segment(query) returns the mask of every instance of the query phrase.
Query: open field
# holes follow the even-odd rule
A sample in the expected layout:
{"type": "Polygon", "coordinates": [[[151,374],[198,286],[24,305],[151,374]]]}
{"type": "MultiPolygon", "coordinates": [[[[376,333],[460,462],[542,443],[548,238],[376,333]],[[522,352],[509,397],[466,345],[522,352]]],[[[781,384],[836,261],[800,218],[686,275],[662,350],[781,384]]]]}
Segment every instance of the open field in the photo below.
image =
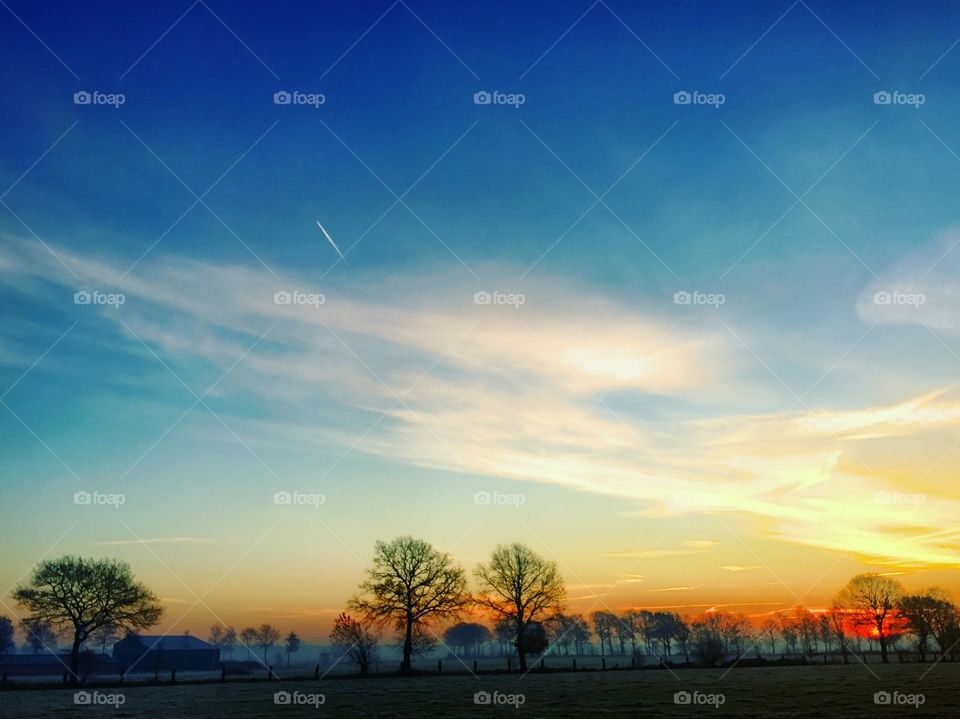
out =
{"type": "Polygon", "coordinates": [[[409,678],[339,679],[316,682],[264,682],[111,688],[99,689],[101,698],[122,691],[122,706],[75,706],[72,690],[20,690],[0,693],[0,717],[120,716],[129,718],[168,717],[228,717],[235,719],[275,716],[397,717],[526,716],[536,717],[605,716],[675,717],[680,716],[793,717],[960,717],[960,664],[942,663],[921,678],[931,665],[847,666],[737,668],[724,676],[725,670],[679,670],[675,676],[666,671],[624,671],[561,673],[532,673],[522,679],[518,675],[428,676],[409,678]],[[323,696],[323,705],[279,706],[273,702],[276,691],[323,696]],[[921,705],[877,706],[873,695],[879,691],[923,696],[921,705]],[[485,706],[474,703],[477,691],[522,696],[522,705],[485,706]],[[709,704],[677,706],[673,694],[683,691],[723,697],[720,706],[709,704]]]}

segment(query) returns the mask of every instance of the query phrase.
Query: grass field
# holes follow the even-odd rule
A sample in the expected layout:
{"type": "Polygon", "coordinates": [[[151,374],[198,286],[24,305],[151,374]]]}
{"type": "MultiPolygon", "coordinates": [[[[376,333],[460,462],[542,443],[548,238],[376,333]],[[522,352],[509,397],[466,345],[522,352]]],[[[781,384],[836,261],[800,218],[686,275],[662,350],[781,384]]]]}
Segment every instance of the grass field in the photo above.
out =
{"type": "Polygon", "coordinates": [[[873,674],[861,665],[752,668],[737,668],[724,675],[724,670],[678,670],[675,677],[666,671],[620,671],[564,673],[532,673],[520,680],[519,675],[439,676],[311,681],[263,682],[110,688],[99,689],[98,701],[122,691],[122,705],[77,706],[71,689],[13,690],[0,693],[0,717],[110,716],[131,718],[176,717],[227,717],[237,719],[272,716],[399,717],[439,717],[528,716],[533,717],[614,716],[671,717],[680,716],[793,717],[960,717],[960,664],[942,663],[921,678],[931,665],[870,666],[873,674]],[[922,705],[875,705],[874,693],[882,691],[923,696],[922,705]],[[276,691],[299,692],[298,699],[323,693],[323,704],[277,705],[273,699],[276,691]],[[515,704],[486,705],[474,703],[476,692],[501,693],[515,699],[515,704]],[[676,705],[673,695],[682,691],[717,700],[713,703],[676,705]]]}

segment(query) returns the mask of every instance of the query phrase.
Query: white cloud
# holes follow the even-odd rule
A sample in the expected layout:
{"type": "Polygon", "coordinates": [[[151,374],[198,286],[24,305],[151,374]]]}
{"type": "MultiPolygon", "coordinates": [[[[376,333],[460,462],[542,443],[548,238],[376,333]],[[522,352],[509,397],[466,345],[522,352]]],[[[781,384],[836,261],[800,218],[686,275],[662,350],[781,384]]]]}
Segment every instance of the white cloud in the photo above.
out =
{"type": "MultiPolygon", "coordinates": [[[[701,419],[702,407],[728,394],[755,359],[744,355],[728,333],[713,327],[671,323],[666,315],[609,299],[586,287],[562,280],[541,280],[506,289],[527,294],[522,308],[473,304],[474,288],[455,273],[387,278],[351,274],[355,286],[318,286],[291,276],[279,281],[265,272],[174,257],[148,257],[129,275],[106,262],[60,252],[88,285],[78,285],[46,251],[31,243],[17,243],[0,254],[0,261],[33,296],[70,306],[75,289],[124,292],[128,300],[121,309],[88,307],[114,334],[115,345],[163,371],[120,320],[164,358],[221,371],[233,365],[268,328],[275,325],[216,388],[218,394],[257,398],[257,413],[229,417],[230,425],[252,442],[348,448],[365,432],[355,451],[425,467],[547,483],[634,501],[640,514],[738,512],[755,519],[764,535],[807,545],[860,553],[880,560],[958,566],[957,536],[903,531],[902,526],[945,526],[960,508],[952,498],[927,503],[910,518],[872,502],[878,479],[851,474],[842,464],[851,442],[871,437],[917,435],[960,423],[960,404],[946,391],[908,399],[890,406],[701,419]],[[275,305],[275,291],[324,292],[324,305],[275,305]],[[660,400],[670,400],[671,413],[657,411],[660,400]]],[[[692,545],[688,549],[656,550],[645,557],[702,552],[692,545]]]]}
{"type": "Polygon", "coordinates": [[[954,334],[960,334],[960,228],[951,228],[893,265],[867,287],[857,300],[856,310],[865,322],[898,325],[925,325],[934,330],[954,334]]]}

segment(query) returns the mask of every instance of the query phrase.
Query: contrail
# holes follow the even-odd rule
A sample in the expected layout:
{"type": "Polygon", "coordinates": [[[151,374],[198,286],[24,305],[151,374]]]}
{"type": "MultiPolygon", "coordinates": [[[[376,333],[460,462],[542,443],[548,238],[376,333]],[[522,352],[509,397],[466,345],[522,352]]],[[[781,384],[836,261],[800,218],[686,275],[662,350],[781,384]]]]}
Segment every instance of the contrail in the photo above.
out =
{"type": "Polygon", "coordinates": [[[332,238],[320,222],[317,219],[316,223],[323,233],[326,238],[330,243],[342,260],[346,261],[344,256],[332,238]]]}

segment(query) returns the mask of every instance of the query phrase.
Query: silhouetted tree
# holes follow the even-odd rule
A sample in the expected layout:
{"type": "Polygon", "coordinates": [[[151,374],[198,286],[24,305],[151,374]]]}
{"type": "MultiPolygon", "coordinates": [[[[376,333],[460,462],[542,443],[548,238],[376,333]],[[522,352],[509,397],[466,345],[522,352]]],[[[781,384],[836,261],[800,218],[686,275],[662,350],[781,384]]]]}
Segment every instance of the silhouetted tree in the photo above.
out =
{"type": "Polygon", "coordinates": [[[536,655],[541,654],[545,651],[548,645],[548,638],[547,631],[541,622],[529,622],[520,641],[522,644],[522,649],[525,655],[530,654],[536,655]]]}
{"type": "MultiPolygon", "coordinates": [[[[232,659],[233,649],[238,640],[237,633],[233,627],[226,627],[220,624],[211,625],[208,642],[221,649],[221,660],[224,658],[222,652],[225,649],[232,659]]],[[[252,630],[248,638],[252,643],[255,638],[252,630]]]]}
{"type": "Polygon", "coordinates": [[[404,673],[411,672],[415,632],[426,635],[429,623],[442,618],[459,616],[471,599],[466,588],[466,577],[462,568],[454,563],[448,554],[439,552],[426,542],[405,535],[390,542],[377,541],[375,548],[373,563],[360,587],[360,593],[350,601],[350,607],[364,613],[367,618],[378,623],[393,623],[403,638],[403,659],[401,668],[404,673]]]}
{"type": "Polygon", "coordinates": [[[675,629],[675,637],[684,656],[685,663],[689,664],[689,650],[691,634],[691,629],[688,623],[681,618],[675,629]]]}
{"type": "Polygon", "coordinates": [[[81,646],[95,630],[107,625],[113,625],[120,629],[134,630],[146,628],[157,623],[164,612],[156,596],[144,585],[135,581],[128,564],[115,560],[98,560],[67,556],[58,559],[41,561],[34,569],[29,584],[18,586],[13,594],[14,598],[31,612],[30,620],[46,622],[59,631],[69,630],[73,633],[70,658],[71,683],[76,684],[79,679],[81,646]]]}
{"type": "Polygon", "coordinates": [[[257,629],[253,627],[246,627],[240,633],[240,642],[246,647],[248,654],[248,660],[250,660],[252,655],[251,647],[254,646],[257,640],[257,629]]]}
{"type": "Polygon", "coordinates": [[[929,592],[936,601],[931,623],[931,632],[940,648],[942,658],[948,653],[955,658],[960,652],[960,610],[946,595],[942,590],[934,589],[929,592]]]}
{"type": "Polygon", "coordinates": [[[544,559],[522,544],[515,543],[510,545],[500,545],[494,551],[488,564],[481,564],[476,568],[475,573],[480,583],[480,593],[476,599],[479,604],[490,609],[498,616],[509,619],[513,626],[521,672],[526,670],[526,651],[525,634],[530,623],[540,621],[562,610],[565,593],[564,583],[554,562],[544,559]]]}
{"type": "Polygon", "coordinates": [[[14,625],[10,618],[4,616],[0,616],[0,655],[5,654],[15,647],[14,636],[14,625]]]}
{"type": "Polygon", "coordinates": [[[830,630],[840,646],[841,650],[844,665],[849,663],[846,629],[847,617],[846,611],[842,607],[833,606],[828,611],[826,615],[829,624],[830,630]]]}
{"type": "Polygon", "coordinates": [[[666,661],[669,657],[672,651],[672,642],[681,631],[681,627],[685,627],[685,624],[678,614],[666,612],[655,612],[651,618],[651,636],[660,643],[662,661],[666,661]]]}
{"type": "Polygon", "coordinates": [[[255,644],[263,650],[264,664],[268,664],[267,657],[267,651],[271,648],[280,640],[281,636],[280,631],[270,625],[265,623],[260,625],[255,631],[255,644]]]}
{"type": "Polygon", "coordinates": [[[600,643],[600,650],[601,656],[605,656],[605,643],[610,649],[610,653],[613,654],[612,637],[613,627],[617,620],[616,616],[610,612],[606,611],[596,611],[591,614],[591,618],[594,631],[598,638],[600,643]]]}
{"type": "Polygon", "coordinates": [[[771,655],[776,655],[776,639],[780,629],[779,623],[774,619],[770,618],[764,622],[760,629],[760,636],[766,640],[769,643],[771,655]]]}
{"type": "Polygon", "coordinates": [[[550,645],[555,651],[557,655],[564,654],[569,656],[569,647],[573,641],[572,632],[573,624],[570,617],[561,613],[555,615],[546,619],[543,624],[547,631],[550,641],[550,645]]]}
{"type": "Polygon", "coordinates": [[[798,629],[794,620],[788,617],[782,617],[780,629],[786,650],[786,653],[795,654],[799,638],[799,634],[798,629]]]}
{"type": "Polygon", "coordinates": [[[228,654],[231,659],[233,658],[233,650],[238,641],[238,637],[235,628],[231,626],[229,627],[223,632],[220,645],[224,649],[226,649],[228,654]]]}
{"type": "Polygon", "coordinates": [[[909,630],[917,640],[917,650],[920,662],[925,662],[928,649],[928,642],[933,634],[933,627],[940,608],[938,599],[930,593],[923,593],[904,596],[899,601],[897,607],[909,630]]]}
{"type": "Polygon", "coordinates": [[[42,620],[23,619],[20,624],[27,644],[32,650],[34,655],[38,654],[42,651],[55,652],[57,647],[58,635],[55,629],[48,623],[42,620]]]}
{"type": "Polygon", "coordinates": [[[112,645],[118,639],[119,633],[118,629],[115,625],[107,624],[97,629],[91,634],[91,638],[96,645],[100,647],[101,653],[105,653],[107,645],[112,645]]]}
{"type": "Polygon", "coordinates": [[[852,578],[838,596],[837,604],[855,613],[855,617],[861,624],[870,626],[875,629],[881,652],[881,661],[888,664],[888,635],[890,631],[890,623],[899,602],[904,593],[902,586],[894,580],[877,574],[861,574],[852,578]]]}
{"type": "Polygon", "coordinates": [[[291,631],[287,636],[285,640],[285,646],[284,646],[287,656],[287,665],[289,668],[291,655],[299,651],[302,642],[298,635],[295,632],[291,631]]]}
{"type": "Polygon", "coordinates": [[[576,652],[579,655],[583,653],[585,647],[589,643],[591,634],[589,626],[586,620],[583,616],[578,614],[570,617],[572,624],[572,631],[576,652]]]}
{"type": "Polygon", "coordinates": [[[629,640],[631,647],[631,655],[637,655],[637,642],[641,629],[641,623],[639,611],[632,610],[628,610],[619,617],[618,624],[618,638],[621,634],[625,640],[629,640]]]}
{"type": "Polygon", "coordinates": [[[492,638],[490,630],[481,624],[461,622],[448,628],[444,633],[444,642],[455,650],[458,646],[461,650],[461,656],[478,655],[480,646],[492,638]]]}
{"type": "Polygon", "coordinates": [[[354,619],[345,613],[341,613],[336,620],[334,627],[330,634],[331,643],[342,652],[347,661],[357,666],[362,676],[367,676],[370,667],[376,660],[377,636],[362,623],[354,619]]]}
{"type": "Polygon", "coordinates": [[[702,666],[712,667],[724,658],[724,651],[721,633],[721,618],[714,613],[706,614],[700,619],[692,623],[690,640],[692,653],[695,661],[702,666]]]}

